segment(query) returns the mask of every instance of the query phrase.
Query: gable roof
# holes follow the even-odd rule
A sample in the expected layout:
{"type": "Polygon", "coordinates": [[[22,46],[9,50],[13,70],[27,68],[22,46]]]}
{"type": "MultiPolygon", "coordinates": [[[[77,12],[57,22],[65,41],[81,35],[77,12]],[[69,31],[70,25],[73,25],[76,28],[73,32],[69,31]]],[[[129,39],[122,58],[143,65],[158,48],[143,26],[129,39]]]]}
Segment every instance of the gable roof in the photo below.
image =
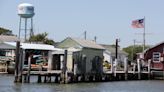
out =
{"type": "Polygon", "coordinates": [[[150,50],[160,45],[164,44],[164,40],[163,42],[157,44],[151,47],[146,49],[145,51],[144,49],[144,53],[145,53],[150,50]]]}
{"type": "Polygon", "coordinates": [[[0,35],[0,42],[15,42],[20,40],[15,36],[4,35],[0,35]]]}
{"type": "Polygon", "coordinates": [[[62,41],[55,46],[59,48],[65,48],[63,49],[72,47],[77,49],[86,48],[98,49],[105,50],[105,48],[98,44],[95,44],[97,43],[91,40],[88,40],[76,38],[67,37],[67,38],[62,41]]]}
{"type": "Polygon", "coordinates": [[[67,39],[71,39],[77,43],[81,46],[87,48],[101,49],[105,49],[105,48],[98,44],[96,44],[96,42],[89,40],[82,39],[76,38],[70,38],[70,37],[67,39]]]}
{"type": "MultiPolygon", "coordinates": [[[[114,47],[110,45],[102,44],[100,45],[103,46],[105,48],[107,48],[105,49],[109,51],[113,54],[117,52],[116,51],[114,47]]],[[[129,55],[127,53],[122,50],[118,49],[118,53],[121,54],[129,55]]]]}

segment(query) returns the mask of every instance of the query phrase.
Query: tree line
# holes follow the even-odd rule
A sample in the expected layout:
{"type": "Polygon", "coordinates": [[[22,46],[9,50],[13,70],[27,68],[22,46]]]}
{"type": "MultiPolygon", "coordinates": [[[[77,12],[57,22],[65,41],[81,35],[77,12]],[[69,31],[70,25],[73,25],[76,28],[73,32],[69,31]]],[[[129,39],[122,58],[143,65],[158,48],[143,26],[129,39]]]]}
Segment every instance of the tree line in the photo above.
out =
{"type": "MultiPolygon", "coordinates": [[[[54,40],[48,38],[48,33],[44,32],[45,33],[39,33],[30,37],[28,40],[29,42],[42,43],[52,45],[54,45],[55,41],[54,43],[54,40]]],[[[11,30],[0,27],[0,35],[11,35],[15,35],[11,33],[13,32],[11,30]]]]}

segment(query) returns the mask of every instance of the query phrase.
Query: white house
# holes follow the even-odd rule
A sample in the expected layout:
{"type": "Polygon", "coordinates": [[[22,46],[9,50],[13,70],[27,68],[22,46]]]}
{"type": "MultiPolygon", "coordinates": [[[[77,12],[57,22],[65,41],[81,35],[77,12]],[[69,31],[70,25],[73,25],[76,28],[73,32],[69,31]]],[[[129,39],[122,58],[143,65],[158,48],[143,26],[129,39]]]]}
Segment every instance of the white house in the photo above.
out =
{"type": "MultiPolygon", "coordinates": [[[[108,61],[110,64],[111,60],[114,61],[115,61],[116,51],[115,47],[114,47],[110,45],[101,44],[106,50],[105,49],[104,56],[104,61],[108,61]]],[[[123,63],[125,59],[126,57],[127,59],[128,54],[125,52],[119,49],[121,48],[118,48],[118,49],[118,55],[117,59],[119,64],[123,64],[123,63]]]]}

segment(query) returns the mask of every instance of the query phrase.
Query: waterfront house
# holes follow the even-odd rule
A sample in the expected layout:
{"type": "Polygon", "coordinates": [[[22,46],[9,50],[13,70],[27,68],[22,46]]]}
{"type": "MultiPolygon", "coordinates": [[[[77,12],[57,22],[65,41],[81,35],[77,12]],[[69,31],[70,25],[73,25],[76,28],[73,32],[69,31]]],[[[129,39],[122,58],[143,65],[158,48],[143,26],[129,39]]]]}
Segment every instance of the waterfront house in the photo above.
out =
{"type": "MultiPolygon", "coordinates": [[[[104,61],[109,61],[107,62],[111,63],[111,61],[115,61],[116,53],[116,48],[115,47],[111,45],[101,44],[105,49],[104,54],[104,61]]],[[[118,55],[117,59],[118,63],[117,61],[118,65],[121,65],[122,66],[124,62],[125,58],[127,58],[128,54],[119,48],[118,49],[117,55],[118,55]]]]}
{"type": "Polygon", "coordinates": [[[151,67],[152,70],[164,70],[164,42],[162,42],[144,51],[144,61],[147,62],[149,60],[152,62],[151,67]]]}
{"type": "Polygon", "coordinates": [[[13,49],[14,49],[14,47],[10,45],[8,45],[5,43],[2,42],[15,42],[20,40],[15,36],[13,35],[0,35],[0,49],[1,47],[0,52],[1,59],[2,57],[5,58],[2,56],[5,56],[13,58],[15,56],[14,52],[15,53],[13,49]]]}
{"type": "Polygon", "coordinates": [[[75,73],[73,74],[87,74],[98,73],[102,73],[102,69],[103,69],[102,65],[103,57],[103,52],[105,48],[100,45],[95,43],[94,41],[82,39],[76,38],[67,37],[69,38],[67,38],[59,43],[57,46],[59,48],[66,49],[68,50],[67,63],[67,70],[69,70],[73,72],[75,73]],[[69,54],[70,50],[74,49],[71,54],[69,54]]]}

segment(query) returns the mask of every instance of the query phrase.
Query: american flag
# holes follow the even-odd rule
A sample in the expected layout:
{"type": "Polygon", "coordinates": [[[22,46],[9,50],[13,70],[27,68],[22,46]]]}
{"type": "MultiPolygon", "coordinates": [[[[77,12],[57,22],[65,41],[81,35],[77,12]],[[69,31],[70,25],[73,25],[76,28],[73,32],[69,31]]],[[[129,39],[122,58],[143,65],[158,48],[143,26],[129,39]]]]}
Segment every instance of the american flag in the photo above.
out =
{"type": "Polygon", "coordinates": [[[144,28],[144,19],[136,19],[138,20],[133,20],[132,23],[132,27],[135,28],[144,28]]]}

